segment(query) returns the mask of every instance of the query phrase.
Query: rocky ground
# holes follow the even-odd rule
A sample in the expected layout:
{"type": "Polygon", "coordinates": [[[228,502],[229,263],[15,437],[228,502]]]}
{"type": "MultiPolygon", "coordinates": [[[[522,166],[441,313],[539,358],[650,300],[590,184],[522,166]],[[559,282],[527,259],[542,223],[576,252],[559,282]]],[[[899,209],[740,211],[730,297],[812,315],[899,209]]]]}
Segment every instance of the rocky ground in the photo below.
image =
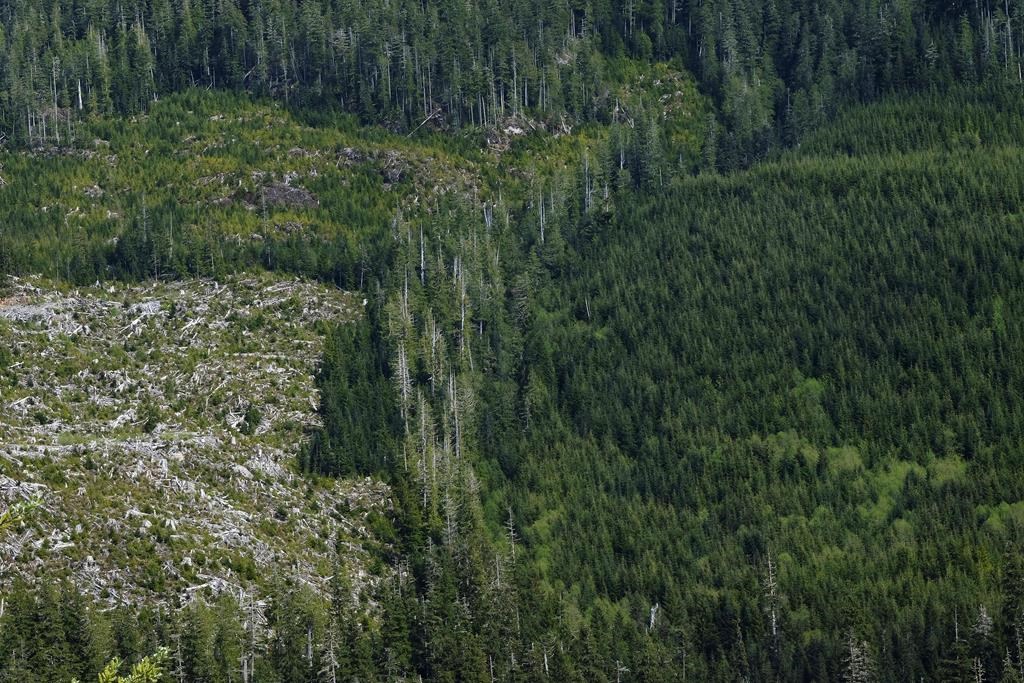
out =
{"type": "Polygon", "coordinates": [[[270,571],[321,587],[334,570],[333,540],[340,532],[345,549],[343,559],[356,587],[372,582],[382,569],[373,528],[387,515],[388,493],[384,484],[370,480],[311,482],[294,471],[295,456],[309,428],[316,423],[317,394],[313,378],[326,325],[359,317],[364,302],[345,292],[311,282],[261,275],[223,279],[137,285],[111,284],[67,291],[38,279],[15,280],[0,301],[0,403],[0,502],[40,495],[42,504],[27,524],[0,542],[0,576],[8,578],[15,572],[38,578],[66,575],[108,605],[156,598],[158,594],[194,595],[257,588],[270,571]]]}

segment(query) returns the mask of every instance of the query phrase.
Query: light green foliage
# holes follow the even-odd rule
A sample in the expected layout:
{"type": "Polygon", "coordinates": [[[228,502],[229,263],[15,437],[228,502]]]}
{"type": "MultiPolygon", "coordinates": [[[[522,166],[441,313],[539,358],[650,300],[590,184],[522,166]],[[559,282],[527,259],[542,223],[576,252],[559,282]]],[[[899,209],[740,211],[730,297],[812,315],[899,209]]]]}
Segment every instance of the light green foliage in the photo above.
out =
{"type": "Polygon", "coordinates": [[[707,117],[710,113],[710,101],[698,91],[698,83],[675,63],[664,62],[648,63],[632,59],[609,59],[606,72],[606,81],[617,85],[615,92],[616,101],[621,110],[618,119],[629,122],[635,126],[650,125],[643,117],[654,117],[664,144],[664,155],[672,169],[688,172],[696,166],[703,141],[707,117]]]}
{"type": "Polygon", "coordinates": [[[1024,527],[1024,500],[1011,503],[1003,502],[993,507],[982,506],[978,508],[979,516],[983,519],[985,529],[999,536],[1004,536],[1009,533],[1018,534],[1024,527]]]}
{"type": "Polygon", "coordinates": [[[928,464],[927,469],[929,477],[934,486],[939,487],[952,483],[962,483],[967,475],[968,469],[968,463],[957,455],[948,457],[935,459],[928,464]]]}
{"type": "Polygon", "coordinates": [[[9,506],[0,513],[0,535],[7,533],[12,527],[23,522],[30,517],[31,513],[42,505],[42,497],[38,495],[31,499],[13,504],[9,506]]]}
{"type": "Polygon", "coordinates": [[[827,463],[830,470],[837,475],[850,474],[857,474],[863,470],[863,462],[860,454],[855,447],[848,447],[833,448],[829,449],[826,454],[827,463]]]}
{"type": "Polygon", "coordinates": [[[357,132],[341,117],[332,127],[308,128],[290,113],[272,105],[256,105],[235,96],[191,94],[162,101],[148,115],[114,125],[100,120],[84,131],[74,152],[41,160],[18,154],[0,155],[12,181],[2,189],[1,213],[10,227],[3,234],[14,271],[47,273],[82,283],[117,276],[136,278],[223,274],[242,266],[292,270],[349,285],[361,250],[371,254],[376,247],[366,242],[370,226],[386,224],[409,194],[429,192],[425,182],[442,183],[455,190],[466,178],[446,160],[443,150],[419,148],[400,137],[357,132]],[[326,241],[333,245],[326,253],[321,245],[326,241]],[[389,184],[388,173],[400,180],[389,184]]]}
{"type": "MultiPolygon", "coordinates": [[[[100,673],[98,677],[99,683],[159,683],[163,678],[166,664],[169,660],[169,649],[161,648],[154,654],[146,657],[132,666],[130,672],[123,676],[118,673],[122,667],[122,662],[119,657],[112,659],[100,673]]],[[[77,683],[77,678],[72,682],[77,683]]]]}

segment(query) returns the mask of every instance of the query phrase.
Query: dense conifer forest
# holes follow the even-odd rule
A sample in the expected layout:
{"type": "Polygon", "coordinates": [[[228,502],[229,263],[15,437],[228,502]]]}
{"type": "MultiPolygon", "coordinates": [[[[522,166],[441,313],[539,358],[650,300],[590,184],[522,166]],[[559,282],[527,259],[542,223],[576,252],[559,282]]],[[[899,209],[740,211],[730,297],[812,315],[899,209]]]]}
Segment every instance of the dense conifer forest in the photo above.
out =
{"type": "Polygon", "coordinates": [[[122,0],[6,0],[0,10],[0,127],[9,139],[26,144],[59,143],[75,136],[74,122],[91,116],[141,113],[161,97],[184,88],[226,89],[273,97],[289,103],[342,108],[367,122],[405,131],[429,120],[439,127],[486,126],[518,114],[608,122],[620,109],[609,87],[606,59],[626,56],[645,61],[678,59],[691,70],[717,102],[722,132],[716,139],[718,165],[727,168],[749,164],[779,143],[792,144],[848,103],[875,99],[881,94],[1007,79],[1020,81],[1024,7],[1019,1],[969,3],[916,0],[843,2],[684,0],[573,0],[567,3],[376,0],[122,0]]]}
{"type": "MultiPolygon", "coordinates": [[[[88,681],[138,663],[138,681],[903,681],[1024,680],[1024,399],[1024,87],[1021,76],[1024,4],[925,1],[573,0],[567,3],[374,0],[0,0],[0,301],[9,276],[41,273],[67,289],[100,281],[175,281],[265,270],[352,290],[363,303],[360,319],[324,325],[317,415],[288,468],[312,492],[319,482],[370,477],[389,486],[388,513],[367,519],[378,538],[369,588],[354,589],[347,542],[330,536],[313,550],[333,564],[327,590],[249,569],[252,594],[222,592],[115,605],[95,601],[59,571],[32,578],[0,572],[0,681],[88,681]]],[[[20,385],[18,352],[0,346],[0,391],[20,385]]],[[[0,534],[34,522],[30,504],[0,518],[0,534]]]]}

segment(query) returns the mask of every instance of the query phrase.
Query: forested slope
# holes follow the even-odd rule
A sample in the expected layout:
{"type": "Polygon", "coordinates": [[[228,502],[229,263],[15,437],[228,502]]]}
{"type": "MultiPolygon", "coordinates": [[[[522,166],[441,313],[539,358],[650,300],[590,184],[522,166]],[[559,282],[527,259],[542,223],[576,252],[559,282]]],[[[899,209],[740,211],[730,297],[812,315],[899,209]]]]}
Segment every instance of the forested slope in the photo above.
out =
{"type": "MultiPolygon", "coordinates": [[[[488,365],[473,334],[515,333],[506,318],[502,253],[520,263],[520,227],[558,246],[569,204],[578,212],[606,203],[613,188],[652,187],[668,175],[662,166],[669,155],[690,164],[699,157],[699,127],[707,108],[688,75],[671,66],[619,61],[623,103],[656,94],[663,104],[661,126],[585,126],[573,132],[505,131],[498,140],[472,129],[449,137],[423,131],[413,140],[332,112],[287,109],[272,101],[196,91],[165,98],[137,117],[87,120],[74,140],[1,153],[1,268],[28,280],[3,280],[0,307],[14,323],[3,327],[1,453],[12,483],[4,500],[42,490],[43,507],[0,543],[0,552],[27,580],[10,584],[0,647],[0,672],[8,681],[91,679],[114,653],[132,662],[167,645],[177,680],[303,680],[321,677],[445,676],[453,670],[477,679],[491,658],[496,672],[517,670],[530,643],[508,638],[518,603],[505,589],[514,574],[482,511],[475,391],[487,387],[468,371],[488,365]],[[346,314],[330,325],[319,382],[323,431],[293,410],[276,431],[259,427],[284,399],[315,407],[292,386],[277,385],[281,359],[252,357],[254,340],[270,340],[266,306],[281,297],[258,292],[236,304],[221,286],[254,269],[296,274],[358,291],[367,315],[352,326],[346,314]],[[220,516],[182,518],[163,484],[179,479],[246,518],[241,535],[224,530],[220,516]],[[430,384],[436,423],[395,384],[403,368],[396,334],[411,334],[413,321],[434,340],[407,353],[418,384],[430,384]],[[393,491],[389,515],[369,514],[342,496],[331,506],[321,498],[345,490],[393,491]],[[289,488],[265,519],[249,511],[270,502],[249,464],[273,460],[274,476],[289,488]],[[118,530],[116,547],[77,529],[78,519],[121,518],[145,520],[118,530]],[[413,413],[429,436],[431,471],[407,475],[417,459],[409,433],[413,413]],[[154,291],[182,292],[177,301],[144,301],[139,322],[128,293],[154,291]],[[111,591],[80,582],[106,564],[121,572],[111,591]],[[129,337],[101,363],[92,350],[109,334],[129,337]],[[196,336],[199,324],[227,332],[223,349],[196,336]],[[125,280],[123,302],[106,300],[109,280],[125,280]],[[281,549],[269,571],[262,543],[268,538],[281,549]],[[186,459],[162,474],[159,453],[186,459]],[[192,289],[213,293],[216,303],[190,301],[192,289]],[[395,297],[415,288],[416,311],[395,297]],[[312,531],[315,537],[280,532],[290,524],[312,531]],[[215,534],[197,542],[192,523],[215,534]],[[485,563],[502,579],[488,587],[485,563]],[[18,458],[23,451],[37,458],[29,467],[18,458]],[[75,482],[104,480],[81,492],[75,482]],[[282,461],[277,455],[298,450],[301,457],[282,461]],[[317,480],[320,472],[349,481],[317,480]],[[44,296],[25,282],[44,283],[44,296]],[[429,367],[422,350],[436,350],[429,367]],[[125,371],[126,382],[107,377],[125,371]]],[[[290,299],[299,308],[279,318],[285,327],[316,308],[290,299]]],[[[310,352],[321,347],[296,327],[293,342],[310,352]]]]}
{"type": "Polygon", "coordinates": [[[437,127],[494,126],[511,117],[531,117],[557,126],[565,121],[608,121],[621,114],[605,59],[627,56],[646,62],[675,60],[691,70],[720,106],[722,131],[708,125],[707,136],[720,151],[715,161],[725,169],[748,164],[779,144],[791,144],[830,118],[842,104],[873,99],[887,92],[946,88],[952,83],[1020,79],[1024,5],[1018,0],[990,3],[771,0],[579,0],[555,4],[533,0],[496,1],[326,0],[129,0],[116,3],[90,0],[6,0],[0,4],[0,135],[21,144],[59,143],[75,136],[74,122],[97,115],[142,113],[158,98],[192,87],[229,89],[277,97],[283,102],[342,108],[371,123],[410,130],[425,122],[437,127]]]}
{"type": "MultiPolygon", "coordinates": [[[[1022,478],[1019,375],[1022,181],[1016,90],[954,92],[949,101],[972,100],[961,109],[936,96],[895,99],[853,110],[794,150],[742,173],[676,178],[650,194],[622,186],[623,170],[607,168],[610,199],[586,206],[585,182],[569,187],[559,203],[523,205],[511,229],[495,229],[458,214],[442,232],[444,256],[421,267],[415,238],[400,246],[379,325],[389,358],[380,364],[379,390],[392,395],[392,432],[403,461],[377,461],[409,496],[399,499],[399,526],[426,621],[404,618],[409,639],[428,648],[410,664],[426,677],[472,677],[473,660],[491,662],[502,677],[515,675],[514,661],[537,677],[609,681],[627,669],[640,680],[716,680],[1015,679],[1021,662],[1015,639],[1021,627],[1020,507],[1022,478]],[[468,648],[457,666],[438,657],[450,632],[434,620],[451,625],[468,648]],[[470,605],[464,617],[438,615],[440,585],[470,605]],[[521,617],[514,631],[495,635],[493,619],[513,604],[521,617]],[[481,556],[481,525],[499,542],[481,556]]],[[[341,448],[333,460],[322,450],[304,466],[327,471],[352,467],[341,448]]],[[[326,421],[327,439],[339,439],[350,430],[343,419],[326,421]]],[[[333,376],[348,364],[327,358],[333,376]]]]}
{"type": "MultiPolygon", "coordinates": [[[[987,680],[998,680],[1004,654],[1017,663],[1014,634],[1020,630],[1021,417],[1020,328],[1022,172],[1018,142],[859,157],[793,155],[742,174],[679,180],[658,199],[621,202],[611,226],[579,251],[579,278],[556,286],[525,332],[526,365],[542,401],[526,434],[512,488],[527,517],[537,520],[525,538],[537,544],[542,571],[556,591],[585,603],[601,596],[614,597],[637,624],[660,602],[665,637],[691,653],[691,675],[714,678],[838,679],[852,637],[864,640],[883,680],[960,680],[979,658],[987,680]]],[[[885,108],[857,113],[885,119],[885,108]]]]}
{"type": "MultiPolygon", "coordinates": [[[[295,459],[274,470],[305,501],[254,527],[283,550],[272,576],[249,576],[259,595],[216,590],[178,602],[149,570],[147,597],[108,611],[60,571],[6,588],[0,625],[0,681],[92,679],[112,655],[135,661],[167,645],[169,680],[228,681],[1019,680],[1024,677],[1024,492],[1021,377],[1024,234],[1020,59],[1023,4],[1004,3],[739,1],[405,2],[183,0],[0,2],[0,274],[44,273],[58,287],[108,281],[189,281],[268,269],[352,290],[363,311],[350,324],[326,325],[317,378],[319,423],[281,425],[295,459]],[[324,496],[366,479],[391,498],[364,528],[344,535],[322,524],[324,496]],[[277,530],[291,515],[323,537],[292,542],[277,530]],[[304,588],[303,564],[334,574],[304,588]]],[[[24,362],[0,347],[0,406],[44,393],[24,362]]],[[[103,454],[58,441],[42,468],[57,483],[64,451],[83,467],[103,454]]],[[[215,419],[246,448],[244,397],[215,419]]],[[[21,412],[10,434],[47,432],[49,415],[21,412]]],[[[36,447],[11,437],[4,443],[5,475],[19,475],[13,448],[36,447]]],[[[196,572],[172,568],[186,596],[196,572]]],[[[41,332],[19,318],[17,338],[41,332]]],[[[240,496],[232,473],[217,485],[240,496]]],[[[24,519],[22,534],[53,519],[24,519]]],[[[152,546],[172,559],[168,538],[152,546]]],[[[251,387],[269,386],[257,367],[251,387]]]]}

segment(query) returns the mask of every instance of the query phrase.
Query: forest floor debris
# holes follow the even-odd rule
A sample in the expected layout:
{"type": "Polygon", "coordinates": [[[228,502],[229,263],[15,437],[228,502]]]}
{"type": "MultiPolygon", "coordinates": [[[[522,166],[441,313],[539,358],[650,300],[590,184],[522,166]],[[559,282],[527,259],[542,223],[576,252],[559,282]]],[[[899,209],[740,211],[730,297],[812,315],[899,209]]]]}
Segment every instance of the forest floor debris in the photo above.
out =
{"type": "Polygon", "coordinates": [[[135,285],[113,284],[64,291],[39,278],[13,280],[0,304],[0,347],[7,349],[9,360],[0,370],[0,501],[7,503],[41,494],[45,506],[23,529],[0,542],[0,567],[30,576],[69,574],[82,588],[110,605],[175,593],[184,599],[205,592],[256,587],[268,569],[320,587],[333,572],[333,541],[339,533],[348,553],[344,559],[356,585],[374,580],[368,568],[380,546],[369,530],[390,503],[386,485],[367,479],[314,483],[295,473],[295,457],[308,429],[316,424],[317,391],[313,379],[326,323],[353,320],[363,313],[360,300],[340,290],[300,280],[253,274],[220,281],[203,280],[135,285]]]}

